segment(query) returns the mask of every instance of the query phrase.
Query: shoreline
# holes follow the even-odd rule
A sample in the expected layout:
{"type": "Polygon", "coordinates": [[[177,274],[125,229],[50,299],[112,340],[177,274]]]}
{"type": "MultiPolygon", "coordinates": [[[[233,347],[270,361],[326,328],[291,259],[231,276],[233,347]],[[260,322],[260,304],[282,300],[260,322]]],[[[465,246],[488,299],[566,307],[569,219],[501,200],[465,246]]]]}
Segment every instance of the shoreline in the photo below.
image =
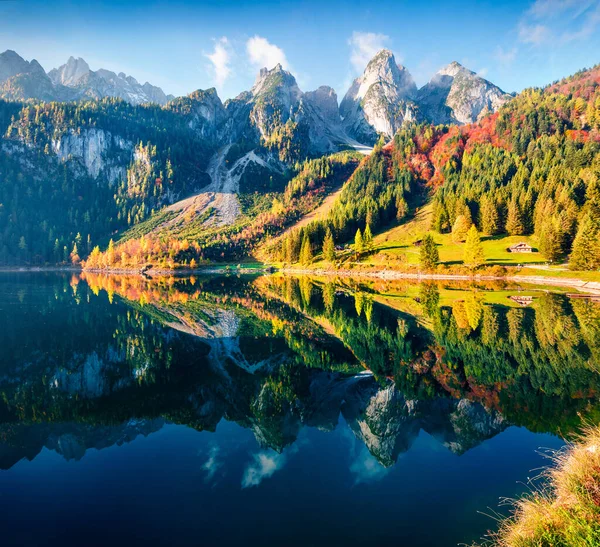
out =
{"type": "Polygon", "coordinates": [[[447,274],[410,273],[391,270],[364,271],[360,273],[352,270],[334,270],[320,269],[316,270],[285,268],[277,271],[285,273],[320,276],[355,277],[366,277],[374,279],[391,280],[409,279],[419,281],[423,280],[492,281],[505,281],[519,283],[572,287],[587,292],[600,295],[600,281],[587,281],[574,278],[568,278],[537,276],[520,276],[510,275],[504,276],[482,275],[447,274]]]}
{"type": "Polygon", "coordinates": [[[73,267],[4,267],[0,268],[0,273],[41,273],[45,272],[88,273],[111,275],[130,275],[151,278],[155,276],[178,276],[228,274],[262,274],[279,273],[297,275],[308,275],[323,277],[363,278],[385,280],[407,280],[422,281],[426,280],[455,281],[501,281],[537,285],[544,285],[560,287],[569,287],[592,294],[600,295],[600,281],[587,281],[575,278],[566,278],[545,276],[509,275],[504,276],[482,275],[450,274],[420,273],[402,272],[388,269],[384,270],[362,271],[350,270],[291,268],[277,268],[273,266],[255,267],[204,267],[192,269],[150,269],[143,272],[138,269],[84,269],[73,267]]]}

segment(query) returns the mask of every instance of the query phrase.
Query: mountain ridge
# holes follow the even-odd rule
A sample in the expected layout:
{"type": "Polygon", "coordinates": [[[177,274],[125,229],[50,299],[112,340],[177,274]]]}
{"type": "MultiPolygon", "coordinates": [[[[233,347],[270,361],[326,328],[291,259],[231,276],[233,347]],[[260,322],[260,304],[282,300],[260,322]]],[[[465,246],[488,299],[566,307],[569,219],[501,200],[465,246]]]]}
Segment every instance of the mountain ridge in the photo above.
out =
{"type": "Polygon", "coordinates": [[[141,84],[134,78],[123,73],[118,74],[101,68],[93,72],[84,59],[71,56],[66,63],[47,72],[35,59],[29,62],[12,50],[7,50],[0,54],[0,97],[12,100],[21,100],[34,99],[48,101],[71,101],[85,99],[101,99],[105,97],[118,97],[132,104],[155,103],[164,105],[175,96],[165,94],[162,89],[147,82],[141,84]]]}
{"type": "MultiPolygon", "coordinates": [[[[234,132],[228,142],[241,138],[256,138],[256,131],[266,142],[286,136],[273,134],[276,127],[287,124],[287,137],[299,136],[303,150],[320,154],[337,150],[351,141],[373,145],[382,134],[388,140],[406,123],[426,121],[434,123],[472,123],[487,112],[494,111],[511,97],[501,89],[455,62],[439,70],[426,85],[418,89],[408,69],[397,63],[391,50],[381,49],[368,63],[362,75],[356,78],[338,105],[338,97],[334,89],[326,85],[307,92],[301,91],[294,76],[279,64],[270,69],[265,67],[260,70],[251,89],[221,103],[228,119],[220,131],[234,132]]],[[[162,89],[147,82],[140,84],[134,77],[100,68],[94,72],[83,58],[69,57],[66,63],[46,73],[37,60],[27,61],[10,49],[0,55],[0,97],[10,100],[36,100],[65,102],[113,97],[135,104],[154,103],[164,106],[177,98],[165,94],[162,89]]],[[[197,100],[210,90],[198,90],[187,95],[190,100],[197,100]]],[[[220,110],[213,98],[208,97],[207,109],[220,110]]],[[[214,135],[220,132],[213,127],[210,132],[214,135]]]]}

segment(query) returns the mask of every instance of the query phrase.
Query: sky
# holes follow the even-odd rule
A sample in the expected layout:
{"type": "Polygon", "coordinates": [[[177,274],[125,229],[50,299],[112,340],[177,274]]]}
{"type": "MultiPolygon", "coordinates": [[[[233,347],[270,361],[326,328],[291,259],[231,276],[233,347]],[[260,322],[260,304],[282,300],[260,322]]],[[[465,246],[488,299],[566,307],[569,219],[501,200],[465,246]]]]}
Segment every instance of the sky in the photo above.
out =
{"type": "Polygon", "coordinates": [[[327,84],[335,89],[340,101],[353,79],[363,71],[370,57],[383,47],[393,50],[397,61],[407,67],[419,86],[424,85],[437,70],[455,60],[510,92],[533,86],[541,86],[600,62],[600,0],[407,1],[400,0],[369,2],[259,0],[199,1],[130,1],[0,0],[0,52],[10,48],[28,60],[37,59],[47,71],[61,65],[71,56],[84,58],[93,70],[103,68],[132,75],[142,83],[147,81],[176,96],[215,86],[223,100],[250,88],[260,67],[271,68],[279,62],[294,74],[301,89],[307,91],[327,84]]]}

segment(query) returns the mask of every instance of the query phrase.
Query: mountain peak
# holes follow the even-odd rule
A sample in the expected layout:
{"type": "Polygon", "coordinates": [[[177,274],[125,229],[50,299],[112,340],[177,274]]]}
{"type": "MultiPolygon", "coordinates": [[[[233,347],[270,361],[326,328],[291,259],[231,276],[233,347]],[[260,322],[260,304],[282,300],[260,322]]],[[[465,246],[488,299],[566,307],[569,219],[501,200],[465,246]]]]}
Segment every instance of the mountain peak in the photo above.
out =
{"type": "Polygon", "coordinates": [[[363,74],[355,80],[345,96],[340,106],[340,112],[347,130],[353,137],[364,142],[374,143],[379,132],[391,138],[405,121],[410,121],[416,119],[416,107],[412,99],[416,96],[417,88],[411,75],[407,69],[397,64],[394,55],[390,50],[382,49],[370,60],[363,74]]]}
{"type": "Polygon", "coordinates": [[[474,72],[466,68],[462,65],[456,61],[452,61],[452,62],[441,69],[435,75],[454,77],[460,73],[475,74],[474,72]]]}
{"type": "Polygon", "coordinates": [[[382,49],[377,52],[369,62],[367,66],[374,64],[385,62],[393,61],[395,65],[395,59],[394,55],[392,51],[387,49],[382,49]]]}
{"type": "Polygon", "coordinates": [[[0,53],[0,57],[4,60],[19,60],[24,61],[24,59],[18,54],[13,50],[8,49],[2,53],[0,53]]]}
{"type": "Polygon", "coordinates": [[[70,56],[66,63],[57,68],[50,71],[49,75],[53,83],[68,86],[76,85],[79,80],[91,72],[89,66],[85,60],[79,57],[77,59],[72,56],[70,56]]]}
{"type": "Polygon", "coordinates": [[[456,123],[465,124],[474,122],[487,112],[494,111],[511,98],[499,88],[454,60],[435,73],[429,82],[419,90],[418,98],[428,118],[435,123],[456,123]]]}
{"type": "Polygon", "coordinates": [[[273,91],[278,88],[291,90],[294,95],[299,95],[301,94],[294,76],[290,72],[283,69],[282,65],[278,63],[271,69],[264,68],[260,69],[259,73],[251,90],[252,94],[255,96],[268,92],[273,91]]]}
{"type": "Polygon", "coordinates": [[[10,78],[19,74],[30,73],[39,73],[40,71],[44,73],[43,69],[35,59],[29,62],[24,59],[13,50],[7,50],[0,54],[0,84],[10,78]]]}

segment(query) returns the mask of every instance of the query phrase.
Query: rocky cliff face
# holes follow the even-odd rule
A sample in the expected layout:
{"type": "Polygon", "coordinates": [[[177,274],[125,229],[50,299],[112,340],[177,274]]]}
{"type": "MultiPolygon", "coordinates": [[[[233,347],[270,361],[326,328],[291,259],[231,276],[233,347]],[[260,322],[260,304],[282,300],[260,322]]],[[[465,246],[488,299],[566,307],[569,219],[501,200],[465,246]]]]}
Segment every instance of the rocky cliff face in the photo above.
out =
{"type": "Polygon", "coordinates": [[[228,115],[214,87],[207,90],[197,90],[186,97],[182,97],[172,100],[169,104],[167,108],[180,114],[186,117],[188,126],[202,139],[207,141],[213,145],[218,146],[228,138],[228,126],[227,128],[228,115]]]}
{"type": "Polygon", "coordinates": [[[413,79],[407,69],[397,64],[393,54],[387,50],[381,50],[368,64],[363,75],[355,80],[345,96],[340,106],[340,111],[346,131],[359,141],[374,143],[379,133],[391,138],[405,122],[413,121],[418,118],[418,108],[413,99],[417,93],[417,89],[413,79]]]}
{"type": "Polygon", "coordinates": [[[338,98],[334,89],[328,86],[321,86],[314,91],[309,91],[304,94],[304,99],[311,104],[314,109],[323,120],[335,125],[340,125],[341,121],[338,105],[338,98]]]}
{"type": "Polygon", "coordinates": [[[79,131],[71,130],[67,133],[51,141],[52,149],[60,161],[71,159],[76,159],[81,161],[88,175],[95,178],[104,173],[109,183],[113,184],[120,178],[124,177],[127,166],[133,157],[133,143],[103,130],[92,128],[79,131]],[[111,148],[117,151],[118,155],[110,155],[116,159],[107,161],[108,152],[111,148]],[[125,161],[117,161],[124,156],[125,161]]]}
{"type": "Polygon", "coordinates": [[[456,123],[465,124],[474,122],[487,113],[494,112],[512,97],[496,86],[456,62],[453,62],[436,73],[427,85],[419,90],[418,101],[427,119],[436,124],[445,123],[456,123]]]}
{"type": "Polygon", "coordinates": [[[298,86],[294,76],[279,65],[270,70],[262,68],[252,89],[225,103],[225,107],[229,118],[229,135],[235,138],[275,145],[284,138],[293,140],[294,144],[310,154],[322,154],[338,150],[338,143],[344,140],[339,138],[339,118],[336,94],[332,89],[324,86],[313,92],[303,93],[298,86]]]}

